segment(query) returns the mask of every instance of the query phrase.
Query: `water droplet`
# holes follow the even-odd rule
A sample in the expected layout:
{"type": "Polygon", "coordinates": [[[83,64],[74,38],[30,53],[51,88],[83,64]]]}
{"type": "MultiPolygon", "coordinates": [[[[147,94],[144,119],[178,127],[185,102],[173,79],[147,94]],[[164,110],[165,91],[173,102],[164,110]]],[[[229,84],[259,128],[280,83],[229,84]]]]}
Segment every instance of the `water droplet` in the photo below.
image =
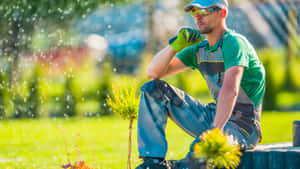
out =
{"type": "Polygon", "coordinates": [[[60,8],[57,9],[57,10],[62,13],[64,11],[60,8]]]}

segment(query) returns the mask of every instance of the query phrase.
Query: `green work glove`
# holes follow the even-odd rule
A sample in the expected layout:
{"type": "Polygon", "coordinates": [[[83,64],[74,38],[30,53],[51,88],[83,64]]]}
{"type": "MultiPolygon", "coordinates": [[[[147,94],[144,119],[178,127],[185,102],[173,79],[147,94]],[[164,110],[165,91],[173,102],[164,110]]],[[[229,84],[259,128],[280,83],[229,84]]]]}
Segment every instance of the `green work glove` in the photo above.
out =
{"type": "Polygon", "coordinates": [[[201,34],[199,30],[188,28],[181,28],[177,35],[169,40],[169,44],[176,52],[180,52],[183,49],[187,47],[195,44],[204,40],[205,39],[203,35],[202,37],[201,34]]]}

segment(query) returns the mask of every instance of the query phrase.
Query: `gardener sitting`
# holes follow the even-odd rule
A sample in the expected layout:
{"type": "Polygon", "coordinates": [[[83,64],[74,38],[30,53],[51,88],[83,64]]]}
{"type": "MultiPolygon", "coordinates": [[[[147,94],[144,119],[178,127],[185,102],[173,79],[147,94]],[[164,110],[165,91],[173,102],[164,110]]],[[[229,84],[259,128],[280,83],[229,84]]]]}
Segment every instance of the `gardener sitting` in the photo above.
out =
{"type": "MultiPolygon", "coordinates": [[[[264,68],[257,55],[253,47],[245,37],[227,28],[225,23],[228,12],[228,4],[227,0],[194,0],[185,7],[185,12],[190,12],[198,29],[181,28],[176,37],[170,39],[169,45],[156,54],[150,64],[147,70],[147,75],[152,81],[147,82],[141,87],[142,93],[139,107],[138,124],[138,143],[139,157],[145,161],[136,169],[164,169],[169,168],[168,163],[165,159],[168,147],[165,135],[165,127],[169,116],[178,126],[196,139],[191,145],[190,151],[187,155],[186,159],[193,154],[193,145],[199,141],[199,136],[207,130],[218,128],[225,133],[234,137],[242,149],[247,149],[252,148],[261,140],[260,117],[263,97],[265,90],[265,73],[264,68]],[[211,94],[216,103],[203,104],[183,91],[159,79],[178,73],[189,68],[198,69],[206,81],[211,94]],[[202,35],[207,35],[205,40],[202,35]]],[[[190,82],[199,85],[195,80],[190,82]]]]}

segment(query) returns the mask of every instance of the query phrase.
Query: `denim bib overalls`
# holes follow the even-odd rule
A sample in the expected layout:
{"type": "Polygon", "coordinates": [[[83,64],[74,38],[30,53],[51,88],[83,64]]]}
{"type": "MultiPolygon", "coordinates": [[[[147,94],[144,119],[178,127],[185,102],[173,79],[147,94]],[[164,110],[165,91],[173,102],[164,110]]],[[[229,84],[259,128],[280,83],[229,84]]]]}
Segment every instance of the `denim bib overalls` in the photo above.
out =
{"type": "MultiPolygon", "coordinates": [[[[153,80],[144,84],[141,88],[141,95],[138,118],[138,143],[139,157],[155,157],[164,158],[167,152],[168,146],[165,133],[165,129],[168,117],[174,121],[177,125],[190,135],[196,139],[190,146],[199,141],[199,136],[207,130],[213,128],[213,121],[215,116],[216,104],[212,103],[206,105],[201,103],[200,101],[190,96],[183,91],[161,80],[153,80]]],[[[246,149],[253,148],[259,141],[261,136],[259,124],[260,114],[260,107],[255,107],[244,91],[240,89],[239,95],[231,117],[224,127],[224,131],[229,135],[232,135],[238,142],[242,149],[246,149]]],[[[209,52],[204,49],[204,45],[200,47],[197,53],[197,59],[199,70],[205,79],[209,88],[211,94],[216,101],[224,79],[224,63],[222,53],[222,38],[216,51],[209,52]]],[[[191,147],[190,152],[193,151],[191,147]]]]}

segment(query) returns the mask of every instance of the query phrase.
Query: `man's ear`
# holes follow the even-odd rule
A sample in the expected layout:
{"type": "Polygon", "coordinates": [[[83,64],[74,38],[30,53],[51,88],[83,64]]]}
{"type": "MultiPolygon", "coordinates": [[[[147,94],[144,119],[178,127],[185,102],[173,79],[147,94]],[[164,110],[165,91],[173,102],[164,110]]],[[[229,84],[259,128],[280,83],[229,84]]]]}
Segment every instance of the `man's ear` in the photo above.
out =
{"type": "Polygon", "coordinates": [[[221,16],[222,18],[226,18],[227,16],[228,11],[225,9],[221,9],[221,16]]]}

